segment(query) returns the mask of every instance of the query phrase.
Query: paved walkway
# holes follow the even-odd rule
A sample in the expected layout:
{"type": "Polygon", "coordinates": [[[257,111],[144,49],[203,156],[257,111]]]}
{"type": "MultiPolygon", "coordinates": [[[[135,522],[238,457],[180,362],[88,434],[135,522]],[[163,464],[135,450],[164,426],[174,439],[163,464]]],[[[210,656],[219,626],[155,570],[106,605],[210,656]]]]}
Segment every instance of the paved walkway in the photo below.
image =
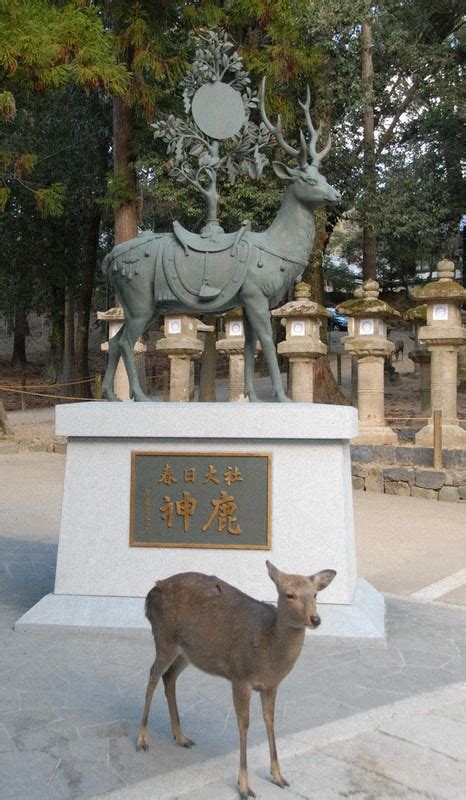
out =
{"type": "MultiPolygon", "coordinates": [[[[0,458],[0,796],[8,800],[71,800],[107,796],[115,800],[234,799],[238,756],[237,732],[228,683],[189,668],[179,680],[179,703],[186,731],[198,744],[188,752],[172,743],[163,691],[157,690],[150,721],[152,745],[148,753],[136,753],[134,745],[153,648],[149,635],[130,637],[34,631],[18,634],[11,629],[15,620],[53,586],[64,457],[55,454],[21,453],[0,458]]],[[[465,798],[466,774],[466,611],[443,602],[421,602],[405,597],[387,597],[387,644],[308,637],[298,664],[279,690],[276,724],[282,768],[292,786],[284,792],[269,782],[266,738],[257,696],[253,700],[250,733],[250,780],[260,799],[291,798],[378,800],[382,798],[465,798]]],[[[464,507],[416,499],[355,493],[361,573],[379,587],[409,595],[464,568],[464,507]]]]}

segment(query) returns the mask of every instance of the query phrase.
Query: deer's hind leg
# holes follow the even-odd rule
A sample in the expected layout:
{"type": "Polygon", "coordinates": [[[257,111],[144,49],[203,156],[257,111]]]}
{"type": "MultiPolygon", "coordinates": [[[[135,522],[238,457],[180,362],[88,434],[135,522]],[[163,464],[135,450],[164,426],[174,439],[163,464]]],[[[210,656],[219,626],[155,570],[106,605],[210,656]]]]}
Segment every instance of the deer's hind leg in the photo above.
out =
{"type": "Polygon", "coordinates": [[[174,644],[162,646],[157,644],[156,653],[156,658],[150,670],[149,678],[146,693],[143,715],[138,735],[136,748],[147,750],[149,741],[147,729],[147,725],[150,708],[154,691],[160,678],[167,672],[177,657],[179,652],[177,646],[174,644]]]}
{"type": "Polygon", "coordinates": [[[189,748],[196,743],[184,735],[182,730],[176,700],[176,683],[177,679],[189,662],[183,655],[179,655],[163,676],[163,680],[165,688],[165,693],[168,705],[172,731],[174,737],[178,745],[189,748]]]}

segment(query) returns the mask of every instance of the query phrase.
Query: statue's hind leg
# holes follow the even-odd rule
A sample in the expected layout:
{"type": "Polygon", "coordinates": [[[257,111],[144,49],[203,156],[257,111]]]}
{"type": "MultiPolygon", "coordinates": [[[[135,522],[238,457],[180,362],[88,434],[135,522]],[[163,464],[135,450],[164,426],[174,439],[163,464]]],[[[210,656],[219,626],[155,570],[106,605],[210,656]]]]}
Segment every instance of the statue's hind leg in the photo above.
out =
{"type": "Polygon", "coordinates": [[[120,328],[117,332],[109,341],[108,363],[102,384],[102,397],[106,398],[110,401],[119,401],[119,398],[115,394],[113,389],[114,379],[120,356],[119,342],[124,330],[125,324],[120,328]]]}
{"type": "Polygon", "coordinates": [[[134,355],[134,347],[137,340],[156,316],[152,313],[153,309],[151,307],[151,313],[144,316],[140,316],[126,320],[124,331],[119,342],[119,349],[124,361],[129,381],[129,389],[130,397],[139,402],[147,402],[151,399],[145,395],[140,384],[135,364],[134,355]]]}

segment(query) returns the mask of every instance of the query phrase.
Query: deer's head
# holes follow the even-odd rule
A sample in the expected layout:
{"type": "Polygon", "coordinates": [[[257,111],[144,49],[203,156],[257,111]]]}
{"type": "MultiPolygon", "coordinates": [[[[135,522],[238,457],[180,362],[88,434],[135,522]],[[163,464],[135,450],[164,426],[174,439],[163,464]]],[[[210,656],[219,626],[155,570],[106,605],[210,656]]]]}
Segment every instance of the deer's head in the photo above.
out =
{"type": "Polygon", "coordinates": [[[259,95],[260,109],[263,121],[269,131],[275,138],[280,147],[297,161],[297,166],[290,167],[280,161],[274,161],[272,165],[276,174],[283,180],[289,183],[290,189],[301,204],[310,208],[315,208],[330,203],[340,202],[341,194],[329,184],[323,175],[319,171],[322,160],[328,154],[331,144],[331,136],[321,151],[317,152],[317,143],[321,133],[321,122],[315,130],[310,115],[310,91],[308,85],[306,100],[299,103],[303,111],[310,136],[309,145],[302,130],[300,130],[300,145],[299,149],[293,147],[286,142],[283,135],[281,119],[279,115],[275,126],[268,118],[265,109],[265,79],[264,77],[259,95]]]}
{"type": "Polygon", "coordinates": [[[310,576],[296,575],[283,572],[276,568],[270,561],[266,561],[269,576],[275,584],[278,592],[278,610],[285,623],[291,627],[300,629],[306,627],[315,628],[319,626],[321,621],[316,606],[316,597],[318,593],[327,587],[337,574],[334,570],[327,569],[310,576]]]}

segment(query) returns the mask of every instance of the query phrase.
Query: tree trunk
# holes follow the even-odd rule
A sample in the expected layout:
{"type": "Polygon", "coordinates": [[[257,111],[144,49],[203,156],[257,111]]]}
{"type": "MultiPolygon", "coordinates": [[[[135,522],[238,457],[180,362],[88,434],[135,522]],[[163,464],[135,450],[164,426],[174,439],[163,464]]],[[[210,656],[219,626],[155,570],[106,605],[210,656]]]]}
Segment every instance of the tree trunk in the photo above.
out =
{"type": "Polygon", "coordinates": [[[55,289],[54,294],[51,318],[52,326],[50,341],[50,347],[45,371],[46,375],[46,379],[53,383],[59,383],[62,379],[64,343],[64,308],[65,304],[64,289],[55,289]]]}
{"type": "MultiPolygon", "coordinates": [[[[303,279],[311,285],[312,299],[324,306],[326,302],[325,298],[323,268],[323,259],[330,235],[338,218],[331,218],[324,209],[319,209],[315,214],[316,229],[314,243],[307,267],[303,279]]],[[[328,356],[323,356],[314,362],[314,402],[321,403],[330,403],[338,405],[348,405],[349,402],[338,386],[330,368],[328,356]]],[[[322,340],[327,344],[327,325],[324,320],[322,327],[322,340]]]]}
{"type": "MultiPolygon", "coordinates": [[[[74,362],[75,358],[74,345],[74,299],[68,296],[65,301],[64,314],[64,338],[63,361],[63,366],[62,375],[64,384],[74,381],[74,362]]],[[[64,386],[61,394],[74,396],[75,392],[75,386],[64,386]]]]}
{"type": "MultiPolygon", "coordinates": [[[[101,212],[96,210],[90,216],[86,245],[85,257],[78,303],[77,324],[75,340],[75,371],[76,379],[86,379],[90,378],[89,371],[88,349],[89,343],[89,325],[97,260],[101,212]]],[[[92,398],[90,382],[79,384],[79,396],[92,398]]]]}
{"type": "Polygon", "coordinates": [[[15,314],[14,327],[14,337],[12,358],[11,359],[11,367],[25,369],[27,362],[25,340],[28,333],[28,325],[27,314],[23,312],[19,312],[15,314]]]}
{"type": "Polygon", "coordinates": [[[133,110],[119,97],[115,97],[113,101],[113,155],[114,171],[116,179],[122,182],[122,187],[128,196],[128,200],[115,210],[115,245],[136,237],[137,233],[137,208],[136,185],[136,175],[134,167],[132,150],[134,133],[133,128],[133,110]]]}
{"type": "MultiPolygon", "coordinates": [[[[136,173],[134,168],[132,151],[134,131],[133,126],[133,111],[121,98],[115,97],[113,101],[113,146],[114,172],[117,179],[123,181],[124,191],[129,193],[129,200],[115,210],[115,245],[124,242],[137,236],[138,224],[136,182],[136,173]]],[[[141,386],[144,391],[145,379],[145,361],[144,352],[134,356],[138,374],[143,380],[141,386]]],[[[120,391],[125,395],[129,395],[129,384],[126,374],[124,378],[125,383],[121,386],[120,391]]],[[[116,305],[121,305],[117,296],[116,305]]]]}
{"type": "Polygon", "coordinates": [[[204,402],[215,402],[216,398],[215,385],[217,361],[216,338],[215,325],[216,321],[215,317],[204,317],[205,323],[214,325],[214,331],[205,333],[205,342],[204,351],[201,360],[200,380],[199,389],[199,401],[204,402]]]}
{"type": "Polygon", "coordinates": [[[375,206],[376,176],[374,126],[374,73],[372,55],[373,42],[372,35],[372,23],[371,8],[368,4],[362,26],[362,75],[364,98],[363,127],[363,147],[365,187],[364,206],[362,218],[363,232],[363,280],[374,279],[376,274],[376,234],[371,221],[371,211],[375,206]]]}

